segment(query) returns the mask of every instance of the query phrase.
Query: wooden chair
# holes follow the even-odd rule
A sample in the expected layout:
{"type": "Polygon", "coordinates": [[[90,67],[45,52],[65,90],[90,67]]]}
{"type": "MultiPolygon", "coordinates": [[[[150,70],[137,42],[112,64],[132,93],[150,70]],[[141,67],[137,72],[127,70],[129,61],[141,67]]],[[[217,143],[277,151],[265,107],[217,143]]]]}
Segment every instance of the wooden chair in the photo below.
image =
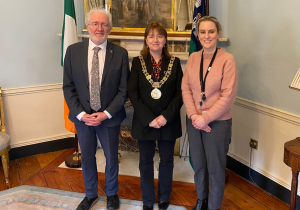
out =
{"type": "Polygon", "coordinates": [[[1,156],[4,173],[5,178],[8,189],[9,187],[9,157],[8,153],[11,147],[10,146],[10,136],[6,134],[6,131],[4,117],[3,103],[2,98],[2,91],[0,86],[0,156],[1,156]]]}

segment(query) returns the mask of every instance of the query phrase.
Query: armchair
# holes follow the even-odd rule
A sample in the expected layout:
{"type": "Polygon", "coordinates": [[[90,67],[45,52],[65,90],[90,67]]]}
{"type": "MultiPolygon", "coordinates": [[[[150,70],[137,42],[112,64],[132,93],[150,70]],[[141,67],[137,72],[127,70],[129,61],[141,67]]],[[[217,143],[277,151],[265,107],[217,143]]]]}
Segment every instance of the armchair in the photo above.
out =
{"type": "Polygon", "coordinates": [[[10,136],[6,134],[6,131],[4,117],[3,103],[2,98],[2,90],[0,86],[0,154],[2,162],[6,184],[9,186],[9,157],[8,152],[10,149],[10,136]]]}

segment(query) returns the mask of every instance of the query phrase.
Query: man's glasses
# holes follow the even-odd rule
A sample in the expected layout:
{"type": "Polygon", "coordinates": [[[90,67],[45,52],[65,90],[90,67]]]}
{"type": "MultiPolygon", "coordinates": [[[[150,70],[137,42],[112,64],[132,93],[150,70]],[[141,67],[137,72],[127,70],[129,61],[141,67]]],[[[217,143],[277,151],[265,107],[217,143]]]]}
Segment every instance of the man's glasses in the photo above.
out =
{"type": "Polygon", "coordinates": [[[94,28],[98,28],[99,26],[100,24],[102,28],[108,28],[109,26],[109,24],[103,23],[99,24],[98,22],[94,22],[90,24],[87,24],[94,28]]]}

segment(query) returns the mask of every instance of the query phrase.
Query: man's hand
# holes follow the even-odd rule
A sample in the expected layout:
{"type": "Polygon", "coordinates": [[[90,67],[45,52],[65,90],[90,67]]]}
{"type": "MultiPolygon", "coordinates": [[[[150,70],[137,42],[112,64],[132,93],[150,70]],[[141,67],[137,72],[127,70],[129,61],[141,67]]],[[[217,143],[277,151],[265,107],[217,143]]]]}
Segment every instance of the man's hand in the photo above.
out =
{"type": "Polygon", "coordinates": [[[104,112],[97,112],[92,114],[91,113],[91,117],[94,117],[96,121],[97,120],[101,122],[109,118],[108,117],[104,112]]]}
{"type": "Polygon", "coordinates": [[[81,121],[85,122],[86,125],[91,126],[97,126],[101,124],[101,121],[97,120],[94,119],[96,118],[88,114],[84,114],[81,119],[81,121]]]}
{"type": "Polygon", "coordinates": [[[155,128],[159,129],[161,127],[158,123],[156,119],[158,118],[156,118],[151,122],[150,121],[149,126],[155,128]]]}
{"type": "Polygon", "coordinates": [[[211,130],[211,129],[205,122],[202,116],[203,115],[194,115],[190,118],[192,119],[192,123],[195,128],[199,130],[203,130],[207,132],[210,132],[211,130]]]}
{"type": "Polygon", "coordinates": [[[156,118],[157,123],[161,126],[164,126],[167,122],[167,121],[163,115],[161,115],[156,118]]]}

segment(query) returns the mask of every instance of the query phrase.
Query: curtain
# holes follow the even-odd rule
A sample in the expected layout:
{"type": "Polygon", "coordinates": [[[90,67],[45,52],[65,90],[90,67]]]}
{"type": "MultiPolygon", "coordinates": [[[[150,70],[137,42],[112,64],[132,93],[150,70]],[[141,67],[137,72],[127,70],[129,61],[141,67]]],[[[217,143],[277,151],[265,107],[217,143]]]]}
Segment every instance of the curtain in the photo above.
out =
{"type": "Polygon", "coordinates": [[[189,22],[193,22],[193,15],[195,3],[195,0],[187,0],[188,15],[188,20],[189,22]]]}
{"type": "Polygon", "coordinates": [[[177,0],[177,7],[176,16],[178,21],[179,15],[179,14],[181,7],[181,1],[183,0],[177,0]]]}
{"type": "Polygon", "coordinates": [[[98,7],[99,8],[100,6],[100,8],[104,7],[104,3],[103,0],[90,0],[89,3],[89,7],[90,9],[98,7]]]}

